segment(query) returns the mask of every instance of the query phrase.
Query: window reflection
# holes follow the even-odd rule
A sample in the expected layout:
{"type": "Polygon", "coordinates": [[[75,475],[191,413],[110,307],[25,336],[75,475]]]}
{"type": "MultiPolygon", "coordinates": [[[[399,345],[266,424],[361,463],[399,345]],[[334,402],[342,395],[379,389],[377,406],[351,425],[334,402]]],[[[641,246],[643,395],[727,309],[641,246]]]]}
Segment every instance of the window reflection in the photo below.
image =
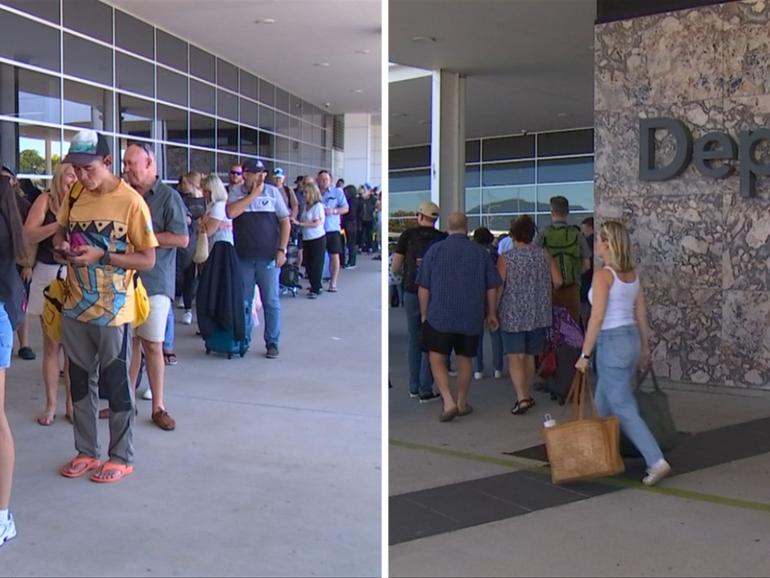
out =
{"type": "Polygon", "coordinates": [[[150,101],[145,100],[121,94],[118,96],[119,108],[120,133],[143,138],[152,138],[152,126],[154,115],[154,104],[150,101]]]}
{"type": "Polygon", "coordinates": [[[19,68],[15,69],[3,64],[1,68],[0,88],[3,100],[3,112],[8,115],[12,115],[22,119],[59,124],[61,119],[60,110],[60,86],[58,78],[19,68]],[[18,97],[16,104],[17,110],[13,111],[14,94],[17,93],[18,97]],[[11,104],[11,110],[6,109],[5,104],[11,104]]]}
{"type": "Polygon", "coordinates": [[[64,124],[97,130],[113,131],[113,92],[88,85],[81,84],[70,80],[65,80],[64,87],[64,124]]]}

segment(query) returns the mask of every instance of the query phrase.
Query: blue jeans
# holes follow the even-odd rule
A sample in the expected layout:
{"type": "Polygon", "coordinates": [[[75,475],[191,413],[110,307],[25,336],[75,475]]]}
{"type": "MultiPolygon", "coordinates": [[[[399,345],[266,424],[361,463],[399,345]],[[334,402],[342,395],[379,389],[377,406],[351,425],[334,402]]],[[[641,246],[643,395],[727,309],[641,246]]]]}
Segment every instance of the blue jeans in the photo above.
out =
{"type": "MultiPolygon", "coordinates": [[[[493,332],[487,330],[486,333],[490,336],[492,344],[493,362],[494,371],[503,371],[502,337],[501,329],[497,331],[493,332]]],[[[475,366],[474,371],[481,373],[483,373],[483,349],[484,335],[482,332],[475,360],[475,366]]]]}
{"type": "Polygon", "coordinates": [[[10,319],[5,307],[4,303],[0,300],[0,369],[5,369],[10,367],[14,340],[13,331],[10,319]]]}
{"type": "Polygon", "coordinates": [[[645,422],[641,418],[633,391],[633,382],[639,361],[641,342],[637,325],[630,325],[601,331],[597,342],[596,361],[598,377],[595,398],[598,413],[602,416],[614,415],[618,417],[622,431],[638,449],[649,467],[664,457],[662,451],[645,422]]]}
{"type": "Polygon", "coordinates": [[[433,378],[427,353],[422,351],[421,342],[421,319],[418,296],[414,293],[404,291],[403,297],[407,319],[408,333],[409,391],[414,394],[428,395],[433,393],[433,378]]]}
{"type": "Polygon", "coordinates": [[[263,307],[265,323],[264,334],[265,346],[272,344],[278,345],[280,340],[281,320],[281,306],[279,292],[279,280],[280,270],[271,259],[261,259],[249,260],[239,259],[240,268],[243,284],[244,298],[251,308],[255,292],[255,285],[259,287],[263,307]]]}
{"type": "Polygon", "coordinates": [[[169,310],[167,320],[164,340],[163,345],[163,352],[170,352],[174,350],[175,334],[175,329],[174,325],[175,321],[174,314],[174,300],[172,300],[172,304],[169,310]]]}

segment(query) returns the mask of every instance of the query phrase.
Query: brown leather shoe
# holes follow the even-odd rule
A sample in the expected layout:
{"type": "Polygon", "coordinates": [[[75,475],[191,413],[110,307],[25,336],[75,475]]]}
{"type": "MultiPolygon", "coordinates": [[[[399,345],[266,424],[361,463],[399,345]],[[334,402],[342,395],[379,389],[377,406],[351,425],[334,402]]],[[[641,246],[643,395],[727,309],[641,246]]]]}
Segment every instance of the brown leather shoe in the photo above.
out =
{"type": "Polygon", "coordinates": [[[160,409],[152,414],[152,421],[160,428],[166,431],[171,431],[175,429],[175,421],[168,413],[165,409],[160,409]]]}

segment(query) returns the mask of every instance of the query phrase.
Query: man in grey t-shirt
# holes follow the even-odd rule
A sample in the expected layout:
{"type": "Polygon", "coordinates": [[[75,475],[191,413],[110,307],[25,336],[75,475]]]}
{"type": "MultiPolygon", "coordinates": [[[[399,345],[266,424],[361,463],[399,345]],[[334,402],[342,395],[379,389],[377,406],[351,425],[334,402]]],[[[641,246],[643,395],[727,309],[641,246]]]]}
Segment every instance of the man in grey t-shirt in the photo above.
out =
{"type": "Polygon", "coordinates": [[[175,429],[175,423],[164,407],[164,371],[163,344],[168,316],[174,297],[177,248],[185,248],[189,242],[186,220],[186,209],[180,195],[161,181],[158,176],[154,152],[150,145],[143,143],[134,143],[128,146],[123,159],[125,180],[143,196],[149,208],[154,230],[159,243],[156,253],[155,265],[152,269],[138,273],[150,298],[150,314],[146,321],[137,328],[134,336],[130,369],[131,383],[136,383],[139,371],[142,351],[144,351],[151,396],[144,397],[152,400],[152,421],[163,430],[169,431],[175,429]]]}

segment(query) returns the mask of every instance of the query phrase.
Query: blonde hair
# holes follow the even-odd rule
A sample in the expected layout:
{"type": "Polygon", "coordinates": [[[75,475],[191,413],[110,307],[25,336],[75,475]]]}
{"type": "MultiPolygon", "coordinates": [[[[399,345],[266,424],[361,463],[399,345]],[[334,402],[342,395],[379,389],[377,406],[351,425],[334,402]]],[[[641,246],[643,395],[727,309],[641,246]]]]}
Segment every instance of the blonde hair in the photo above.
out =
{"type": "Polygon", "coordinates": [[[48,193],[49,197],[49,210],[55,214],[58,214],[61,203],[65,195],[69,194],[69,191],[65,191],[62,183],[65,171],[74,167],[70,164],[66,163],[61,163],[55,170],[48,193]]]}
{"type": "Polygon", "coordinates": [[[180,184],[180,191],[185,194],[198,198],[202,197],[201,183],[202,175],[199,171],[191,171],[183,175],[180,184]]]}
{"type": "Polygon", "coordinates": [[[609,261],[608,265],[612,266],[617,272],[626,272],[634,270],[634,264],[630,237],[627,229],[621,221],[613,220],[607,220],[602,223],[599,233],[601,240],[608,243],[609,257],[609,261]]]}
{"type": "Polygon", "coordinates": [[[320,191],[317,185],[313,182],[308,182],[303,185],[303,191],[305,194],[305,198],[306,206],[308,209],[318,203],[322,201],[320,191]]]}
{"type": "Polygon", "coordinates": [[[228,197],[227,191],[221,179],[217,175],[212,173],[203,180],[202,187],[209,190],[211,193],[211,201],[215,203],[216,202],[227,201],[228,197]]]}

